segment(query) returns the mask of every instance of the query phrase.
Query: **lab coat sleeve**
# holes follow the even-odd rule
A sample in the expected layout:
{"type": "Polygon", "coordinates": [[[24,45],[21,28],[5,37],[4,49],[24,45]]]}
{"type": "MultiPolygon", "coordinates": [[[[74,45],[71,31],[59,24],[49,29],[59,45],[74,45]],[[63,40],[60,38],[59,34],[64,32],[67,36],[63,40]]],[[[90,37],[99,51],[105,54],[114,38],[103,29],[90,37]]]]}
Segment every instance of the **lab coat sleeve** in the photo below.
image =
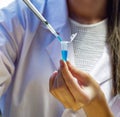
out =
{"type": "Polygon", "coordinates": [[[113,98],[110,102],[109,105],[114,116],[115,117],[120,117],[120,94],[119,94],[113,98]]]}
{"type": "MultiPolygon", "coordinates": [[[[0,96],[6,91],[12,80],[15,70],[16,64],[19,60],[21,49],[22,51],[22,46],[24,45],[24,41],[29,41],[27,37],[28,36],[31,34],[34,35],[36,34],[36,30],[39,26],[40,21],[38,19],[30,10],[25,4],[23,1],[24,0],[13,0],[13,2],[8,5],[8,6],[1,9],[0,10],[0,96]]],[[[45,7],[41,8],[43,3],[44,2],[40,2],[39,10],[40,8],[40,10],[44,8],[45,7]]],[[[39,5],[38,2],[34,1],[34,3],[35,5],[39,5]]]]}
{"type": "Polygon", "coordinates": [[[15,67],[15,63],[20,50],[23,37],[24,33],[24,29],[22,20],[23,21],[20,13],[18,13],[17,7],[18,6],[14,5],[18,3],[12,3],[11,5],[5,8],[1,9],[0,10],[0,96],[2,96],[5,91],[6,91],[10,84],[12,80],[13,74],[14,76],[15,67]]]}

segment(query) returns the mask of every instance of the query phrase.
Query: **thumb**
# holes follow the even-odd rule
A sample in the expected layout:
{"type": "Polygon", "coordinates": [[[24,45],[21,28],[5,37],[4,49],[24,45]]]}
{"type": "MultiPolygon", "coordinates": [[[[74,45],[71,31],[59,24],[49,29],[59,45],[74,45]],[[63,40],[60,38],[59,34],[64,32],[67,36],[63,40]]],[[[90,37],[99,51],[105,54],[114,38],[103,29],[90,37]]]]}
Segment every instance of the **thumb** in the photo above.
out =
{"type": "Polygon", "coordinates": [[[62,74],[65,81],[67,82],[67,80],[69,80],[73,78],[73,77],[70,71],[69,70],[69,69],[65,61],[61,60],[60,61],[60,70],[62,74]]]}
{"type": "Polygon", "coordinates": [[[63,76],[63,78],[67,86],[72,93],[74,89],[74,91],[77,91],[79,90],[79,85],[77,81],[73,76],[69,70],[69,69],[65,61],[61,60],[60,63],[60,69],[63,76]]]}

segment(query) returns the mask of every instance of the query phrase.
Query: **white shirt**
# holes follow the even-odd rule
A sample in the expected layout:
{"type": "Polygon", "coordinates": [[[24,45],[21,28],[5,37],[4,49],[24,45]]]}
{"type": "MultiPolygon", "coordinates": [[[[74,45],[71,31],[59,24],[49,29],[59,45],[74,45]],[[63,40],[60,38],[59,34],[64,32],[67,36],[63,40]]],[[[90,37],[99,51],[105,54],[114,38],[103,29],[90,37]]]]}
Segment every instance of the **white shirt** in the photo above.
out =
{"type": "Polygon", "coordinates": [[[94,24],[84,25],[86,24],[81,24],[71,19],[70,20],[71,27],[71,31],[74,35],[74,33],[77,33],[77,35],[75,39],[73,41],[73,46],[75,58],[75,63],[76,67],[87,72],[89,72],[95,65],[99,59],[101,57],[104,50],[106,38],[107,32],[107,27],[106,23],[107,23],[106,19],[100,22],[94,24]]]}

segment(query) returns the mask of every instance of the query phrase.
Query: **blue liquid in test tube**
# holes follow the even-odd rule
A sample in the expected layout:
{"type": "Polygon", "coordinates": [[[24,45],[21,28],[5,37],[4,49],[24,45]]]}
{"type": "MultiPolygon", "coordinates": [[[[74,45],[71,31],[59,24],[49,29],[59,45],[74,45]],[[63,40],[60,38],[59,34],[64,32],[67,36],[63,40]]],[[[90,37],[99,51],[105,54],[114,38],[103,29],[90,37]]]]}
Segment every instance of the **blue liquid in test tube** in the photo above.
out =
{"type": "Polygon", "coordinates": [[[67,61],[68,51],[66,50],[62,50],[62,60],[67,61]]]}
{"type": "Polygon", "coordinates": [[[62,60],[67,61],[68,55],[68,42],[66,41],[61,41],[61,48],[62,60]]]}

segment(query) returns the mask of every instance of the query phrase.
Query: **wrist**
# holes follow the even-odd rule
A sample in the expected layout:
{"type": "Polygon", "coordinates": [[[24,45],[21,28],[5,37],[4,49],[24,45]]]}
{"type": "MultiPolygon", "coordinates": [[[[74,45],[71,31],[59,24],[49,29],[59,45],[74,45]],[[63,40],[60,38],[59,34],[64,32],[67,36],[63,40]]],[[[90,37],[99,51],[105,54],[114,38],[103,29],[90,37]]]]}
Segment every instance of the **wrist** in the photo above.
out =
{"type": "Polygon", "coordinates": [[[96,117],[97,114],[97,117],[113,117],[113,116],[109,108],[104,95],[102,91],[100,90],[98,94],[89,104],[84,107],[84,111],[86,112],[87,116],[88,117],[96,117]]]}

